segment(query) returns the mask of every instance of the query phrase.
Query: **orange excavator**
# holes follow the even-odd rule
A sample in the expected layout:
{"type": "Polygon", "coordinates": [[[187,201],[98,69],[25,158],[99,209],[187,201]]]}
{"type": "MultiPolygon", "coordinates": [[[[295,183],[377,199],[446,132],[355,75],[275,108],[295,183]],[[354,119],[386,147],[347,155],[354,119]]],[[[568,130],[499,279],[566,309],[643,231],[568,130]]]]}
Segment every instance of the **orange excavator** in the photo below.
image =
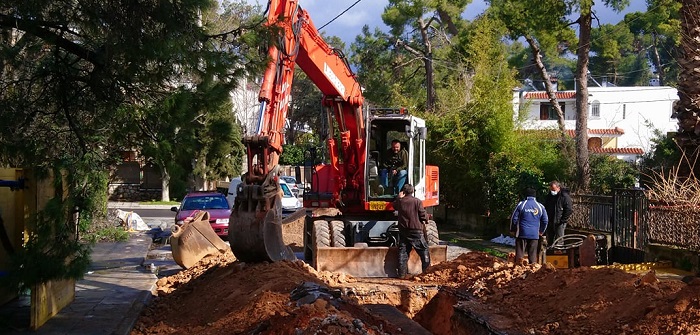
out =
{"type": "MultiPolygon", "coordinates": [[[[341,51],[328,45],[313,24],[307,12],[300,7],[297,0],[270,0],[266,23],[278,29],[278,39],[268,49],[270,61],[263,78],[259,99],[261,105],[257,134],[243,138],[247,151],[247,172],[238,188],[229,224],[229,241],[234,254],[240,261],[253,262],[297,259],[282,237],[281,196],[278,165],[284,139],[283,131],[287,117],[295,65],[299,66],[323,93],[322,104],[331,134],[327,140],[329,163],[311,167],[310,188],[304,191],[304,206],[307,210],[304,242],[304,258],[319,270],[341,271],[357,276],[396,276],[398,228],[396,215],[391,205],[397,194],[397,182],[382,168],[384,155],[397,140],[407,152],[408,162],[404,181],[415,185],[415,194],[427,208],[438,204],[438,167],[425,165],[426,138],[427,134],[424,120],[410,114],[404,109],[364,109],[362,89],[341,51]],[[314,216],[311,210],[317,208],[336,209],[323,216],[314,216]]],[[[426,238],[429,244],[433,263],[446,260],[446,246],[440,246],[435,222],[431,220],[426,226],[426,238]]],[[[412,254],[408,270],[420,269],[417,257],[412,254]]]]}

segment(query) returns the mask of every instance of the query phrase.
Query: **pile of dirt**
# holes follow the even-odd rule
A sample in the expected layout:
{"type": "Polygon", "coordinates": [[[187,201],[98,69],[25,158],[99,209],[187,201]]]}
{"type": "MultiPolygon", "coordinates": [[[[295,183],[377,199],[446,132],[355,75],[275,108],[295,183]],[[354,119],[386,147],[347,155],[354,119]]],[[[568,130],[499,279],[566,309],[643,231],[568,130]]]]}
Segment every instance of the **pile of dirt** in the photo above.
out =
{"type": "MultiPolygon", "coordinates": [[[[158,281],[158,295],[141,316],[131,334],[288,334],[399,334],[400,330],[385,321],[367,313],[363,308],[343,300],[338,292],[331,294],[315,271],[301,261],[284,261],[249,265],[239,262],[229,263],[227,258],[219,257],[215,258],[209,257],[194,267],[158,281]],[[299,295],[294,300],[292,292],[301,285],[315,284],[325,291],[313,291],[299,295]]],[[[328,278],[343,279],[325,273],[328,278]]]]}
{"type": "Polygon", "coordinates": [[[425,273],[407,280],[355,278],[344,274],[316,271],[301,261],[286,261],[251,265],[233,261],[230,256],[208,257],[194,267],[158,281],[158,296],[142,315],[132,334],[398,334],[407,333],[391,322],[369,312],[360,304],[387,304],[396,306],[434,334],[469,333],[483,331],[488,326],[495,332],[514,334],[700,334],[700,279],[689,280],[687,284],[679,280],[658,280],[654,273],[634,274],[613,268],[556,269],[550,266],[529,265],[519,266],[480,252],[471,252],[432,267],[425,273]]]}
{"type": "Polygon", "coordinates": [[[156,284],[156,293],[159,297],[172,292],[182,285],[187,283],[193,279],[198,277],[210,271],[214,271],[219,268],[224,267],[236,261],[236,259],[232,252],[229,250],[222,254],[206,256],[196,264],[188,269],[177,273],[171,276],[159,279],[156,284]]]}
{"type": "Polygon", "coordinates": [[[417,281],[440,283],[445,289],[414,318],[435,334],[451,334],[460,324],[454,324],[455,313],[460,313],[462,318],[470,319],[475,323],[486,322],[494,329],[509,333],[546,334],[685,334],[700,333],[700,278],[687,284],[678,280],[659,281],[653,272],[642,275],[631,274],[618,269],[608,268],[598,268],[556,269],[537,265],[517,266],[481,253],[469,253],[459,257],[454,261],[441,264],[432,268],[426,273],[413,279],[417,281]],[[456,310],[452,308],[455,304],[459,306],[456,310]]]}

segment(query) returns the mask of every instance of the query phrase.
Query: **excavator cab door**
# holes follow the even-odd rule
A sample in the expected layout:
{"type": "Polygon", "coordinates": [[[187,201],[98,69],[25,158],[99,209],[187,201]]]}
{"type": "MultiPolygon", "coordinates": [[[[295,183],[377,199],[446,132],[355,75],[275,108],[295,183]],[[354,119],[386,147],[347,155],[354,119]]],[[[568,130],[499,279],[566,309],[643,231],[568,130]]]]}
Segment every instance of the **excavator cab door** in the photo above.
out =
{"type": "Polygon", "coordinates": [[[409,164],[410,180],[415,189],[414,196],[419,199],[425,200],[426,184],[426,149],[426,145],[425,145],[427,133],[424,120],[416,117],[411,117],[410,124],[406,126],[406,133],[410,136],[409,164]]]}

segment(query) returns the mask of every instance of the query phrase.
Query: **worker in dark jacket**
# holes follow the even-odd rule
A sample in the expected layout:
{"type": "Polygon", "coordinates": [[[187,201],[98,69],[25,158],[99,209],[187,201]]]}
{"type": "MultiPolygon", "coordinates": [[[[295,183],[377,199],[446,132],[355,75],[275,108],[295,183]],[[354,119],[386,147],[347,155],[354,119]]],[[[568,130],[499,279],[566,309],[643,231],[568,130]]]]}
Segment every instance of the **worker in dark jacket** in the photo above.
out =
{"type": "Polygon", "coordinates": [[[531,187],[526,190],[526,199],[518,203],[511,217],[511,226],[510,230],[514,233],[516,238],[515,253],[515,264],[519,264],[526,252],[528,255],[529,264],[537,263],[538,244],[540,236],[544,236],[548,223],[548,217],[544,206],[535,199],[536,191],[531,187]]]}
{"type": "Polygon", "coordinates": [[[397,198],[393,204],[394,208],[398,213],[399,239],[399,278],[405,278],[408,273],[408,260],[411,249],[415,249],[421,260],[422,270],[425,271],[430,265],[430,258],[428,246],[424,236],[424,226],[427,222],[426,212],[422,204],[421,200],[413,196],[414,188],[411,184],[404,184],[397,198]]]}
{"type": "MultiPolygon", "coordinates": [[[[549,219],[549,228],[547,232],[547,239],[548,245],[552,246],[555,241],[564,235],[568,221],[573,211],[572,207],[573,207],[571,198],[567,189],[563,189],[558,181],[555,180],[549,183],[549,188],[550,192],[545,201],[545,206],[549,219]]],[[[558,242],[561,244],[562,240],[558,242]]]]}

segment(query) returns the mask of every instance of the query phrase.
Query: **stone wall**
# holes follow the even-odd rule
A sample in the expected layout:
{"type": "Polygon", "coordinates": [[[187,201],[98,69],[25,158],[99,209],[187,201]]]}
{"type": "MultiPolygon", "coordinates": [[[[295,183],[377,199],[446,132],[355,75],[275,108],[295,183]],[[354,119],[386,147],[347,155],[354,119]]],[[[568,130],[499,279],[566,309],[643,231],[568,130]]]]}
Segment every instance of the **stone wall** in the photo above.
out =
{"type": "Polygon", "coordinates": [[[141,184],[123,184],[111,183],[108,188],[108,196],[110,201],[140,201],[157,200],[161,199],[162,194],[161,189],[155,189],[151,188],[149,189],[141,188],[141,184]]]}

